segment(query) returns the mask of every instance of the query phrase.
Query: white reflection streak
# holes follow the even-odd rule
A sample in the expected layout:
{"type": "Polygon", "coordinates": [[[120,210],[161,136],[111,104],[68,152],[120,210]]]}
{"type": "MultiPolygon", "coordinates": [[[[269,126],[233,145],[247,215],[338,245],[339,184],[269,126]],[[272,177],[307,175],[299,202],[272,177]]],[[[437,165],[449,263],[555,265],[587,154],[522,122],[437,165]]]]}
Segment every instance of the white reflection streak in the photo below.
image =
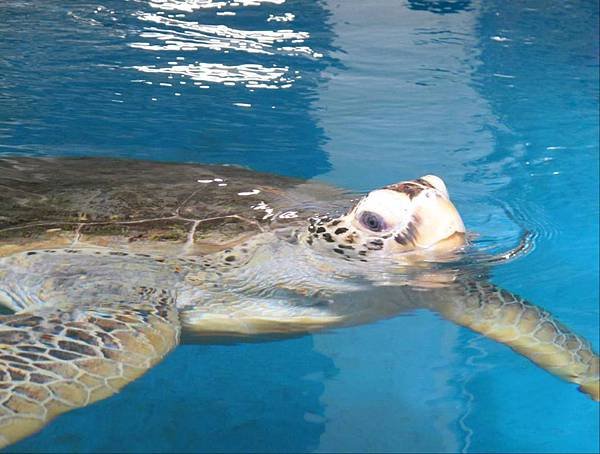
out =
{"type": "Polygon", "coordinates": [[[270,14],[267,20],[267,22],[275,21],[276,22],[289,22],[294,20],[295,19],[295,15],[291,13],[286,13],[282,16],[277,16],[270,14]]]}
{"type": "Polygon", "coordinates": [[[241,30],[228,27],[224,25],[205,25],[195,22],[179,20],[162,16],[157,14],[144,13],[137,16],[140,20],[152,22],[170,27],[178,28],[180,30],[148,28],[139,35],[143,38],[152,38],[166,43],[162,45],[139,42],[130,44],[131,47],[157,51],[162,50],[195,50],[199,48],[207,48],[219,51],[224,49],[242,51],[252,53],[273,55],[274,50],[295,54],[303,54],[318,58],[323,55],[312,51],[309,46],[286,46],[275,49],[273,45],[277,42],[289,41],[300,44],[310,37],[309,33],[290,30],[279,30],[275,31],[261,30],[241,30]]]}
{"type": "Polygon", "coordinates": [[[224,1],[200,0],[153,0],[149,2],[151,7],[167,11],[179,11],[192,12],[201,9],[209,9],[214,8],[218,9],[226,7],[251,6],[259,6],[264,3],[275,4],[279,5],[285,3],[285,0],[238,0],[232,1],[228,0],[224,1]]]}
{"type": "Polygon", "coordinates": [[[219,64],[201,63],[186,65],[178,65],[165,68],[159,68],[152,66],[133,66],[137,70],[148,73],[157,73],[183,75],[188,77],[198,82],[226,83],[230,84],[239,82],[244,83],[249,88],[265,88],[269,89],[288,88],[290,81],[283,76],[288,72],[289,67],[277,68],[269,68],[256,64],[250,64],[230,66],[219,64]],[[285,85],[279,85],[282,81],[285,85]]]}

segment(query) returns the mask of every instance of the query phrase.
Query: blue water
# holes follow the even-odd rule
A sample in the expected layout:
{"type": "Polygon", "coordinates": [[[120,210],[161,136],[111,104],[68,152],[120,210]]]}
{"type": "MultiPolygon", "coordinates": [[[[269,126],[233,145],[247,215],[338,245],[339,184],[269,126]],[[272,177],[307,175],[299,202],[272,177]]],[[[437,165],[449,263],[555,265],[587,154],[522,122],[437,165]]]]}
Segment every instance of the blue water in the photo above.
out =
{"type": "MultiPolygon", "coordinates": [[[[0,154],[118,156],[171,161],[236,163],[281,174],[312,178],[360,191],[431,172],[443,176],[470,230],[481,233],[480,244],[498,248],[515,245],[523,228],[535,233],[533,251],[492,271],[493,281],[548,309],[599,349],[599,56],[598,2],[591,0],[520,1],[414,0],[231,1],[183,0],[66,2],[5,0],[0,7],[0,154]]],[[[157,367],[115,397],[62,416],[41,432],[11,448],[16,451],[263,451],[599,452],[599,406],[571,386],[536,367],[511,350],[423,311],[374,324],[281,342],[239,345],[182,345],[157,367]]]]}

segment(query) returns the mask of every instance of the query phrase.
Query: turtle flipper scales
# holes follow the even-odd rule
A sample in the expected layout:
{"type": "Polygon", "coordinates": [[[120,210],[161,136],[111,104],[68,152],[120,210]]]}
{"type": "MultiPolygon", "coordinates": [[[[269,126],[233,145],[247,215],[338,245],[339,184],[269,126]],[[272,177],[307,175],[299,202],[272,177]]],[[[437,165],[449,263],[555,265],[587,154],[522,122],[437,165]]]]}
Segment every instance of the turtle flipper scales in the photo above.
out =
{"type": "Polygon", "coordinates": [[[10,444],[40,429],[57,415],[107,397],[141,375],[160,360],[179,342],[179,326],[172,295],[166,290],[139,288],[139,298],[94,305],[53,305],[0,318],[0,447],[10,444]]]}
{"type": "Polygon", "coordinates": [[[446,318],[507,345],[539,366],[569,382],[578,384],[580,390],[596,401],[600,401],[600,357],[593,351],[590,342],[576,334],[557,320],[547,311],[526,301],[520,297],[487,282],[467,281],[446,298],[439,298],[434,308],[446,318]]]}

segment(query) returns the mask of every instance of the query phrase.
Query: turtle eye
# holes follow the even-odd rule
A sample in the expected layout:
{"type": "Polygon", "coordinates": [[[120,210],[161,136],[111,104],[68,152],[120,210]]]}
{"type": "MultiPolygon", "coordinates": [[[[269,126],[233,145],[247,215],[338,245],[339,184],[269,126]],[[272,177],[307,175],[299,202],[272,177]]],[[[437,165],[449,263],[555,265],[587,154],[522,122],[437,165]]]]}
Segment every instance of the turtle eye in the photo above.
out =
{"type": "Polygon", "coordinates": [[[367,211],[361,212],[361,214],[359,219],[362,225],[363,225],[371,231],[378,232],[382,231],[385,227],[385,222],[381,216],[373,212],[367,211]]]}

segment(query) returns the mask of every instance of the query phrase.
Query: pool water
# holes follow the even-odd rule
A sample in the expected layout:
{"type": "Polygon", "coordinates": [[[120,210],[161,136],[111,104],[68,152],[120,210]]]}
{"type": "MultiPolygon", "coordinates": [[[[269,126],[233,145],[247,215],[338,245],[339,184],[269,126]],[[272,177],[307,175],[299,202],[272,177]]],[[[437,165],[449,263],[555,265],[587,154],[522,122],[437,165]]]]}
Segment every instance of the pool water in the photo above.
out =
{"type": "MultiPolygon", "coordinates": [[[[443,177],[469,229],[480,234],[478,245],[494,251],[514,246],[525,229],[533,233],[532,251],[492,270],[492,281],[547,309],[599,349],[599,6],[592,0],[520,1],[423,0],[383,1],[201,0],[47,1],[4,0],[0,9],[0,154],[43,156],[112,156],[183,162],[242,164],[253,169],[320,180],[360,192],[431,172],[443,177]]],[[[164,362],[114,397],[62,416],[38,434],[8,449],[20,452],[67,451],[354,452],[599,452],[599,406],[570,385],[540,369],[510,349],[423,311],[378,323],[279,342],[232,345],[187,345],[179,347],[164,362]]]]}

